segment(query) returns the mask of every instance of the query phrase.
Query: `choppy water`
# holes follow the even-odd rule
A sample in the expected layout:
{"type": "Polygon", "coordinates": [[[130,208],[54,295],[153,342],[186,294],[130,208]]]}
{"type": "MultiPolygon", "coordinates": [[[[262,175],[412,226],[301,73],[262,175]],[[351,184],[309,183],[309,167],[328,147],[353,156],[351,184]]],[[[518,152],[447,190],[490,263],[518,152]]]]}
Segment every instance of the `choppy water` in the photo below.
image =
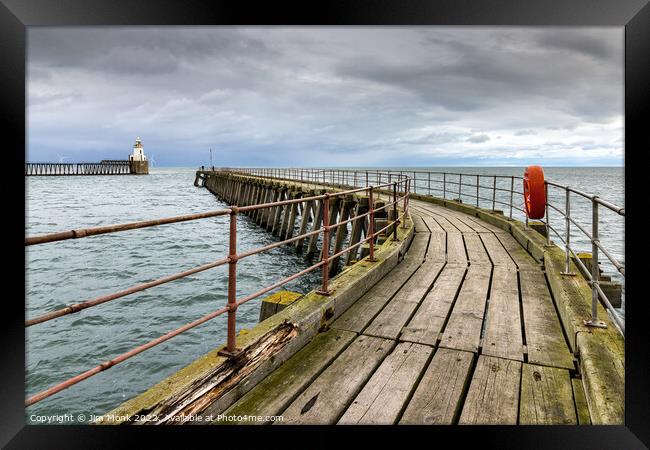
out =
{"type": "MultiPolygon", "coordinates": [[[[228,217],[221,217],[28,247],[26,251],[26,316],[30,317],[222,258],[227,254],[228,217]]],[[[27,396],[32,395],[219,308],[226,303],[227,268],[223,266],[42,324],[27,328],[26,361],[27,396]]],[[[26,177],[27,235],[221,209],[226,206],[205,189],[193,187],[194,169],[155,168],[149,176],[57,177],[26,177]]],[[[100,415],[148,388],[225,341],[225,315],[182,334],[115,367],[88,379],[27,409],[27,421],[32,422],[32,415],[73,414],[100,415]]],[[[288,248],[278,248],[264,254],[242,260],[238,265],[238,297],[247,295],[306,267],[304,258],[288,248]]],[[[594,193],[623,207],[624,203],[623,168],[545,168],[546,179],[594,193]]],[[[603,244],[624,263],[624,220],[601,207],[600,231],[603,244]]],[[[277,239],[243,218],[239,222],[239,249],[246,250],[269,244],[277,239]]],[[[250,301],[238,309],[238,329],[253,327],[258,321],[259,301],[250,301]]],[[[523,168],[483,168],[435,168],[431,169],[475,174],[522,175],[523,168]]],[[[573,195],[572,214],[591,230],[591,205],[573,195]]],[[[290,290],[307,292],[317,285],[320,275],[313,273],[285,286],[290,290]]],[[[590,241],[574,230],[572,240],[578,250],[591,251],[590,241]]],[[[564,193],[550,191],[551,201],[564,206],[564,193]]],[[[563,234],[564,226],[558,215],[551,213],[551,223],[563,234]]],[[[607,262],[602,263],[607,274],[615,272],[607,262]]],[[[429,183],[418,182],[418,192],[422,192],[429,183]]],[[[476,200],[463,196],[464,202],[473,204],[476,200]]],[[[509,194],[500,194],[503,201],[509,201],[509,194]]],[[[491,187],[491,180],[481,182],[491,187]]],[[[480,194],[490,197],[486,189],[480,194]]]]}

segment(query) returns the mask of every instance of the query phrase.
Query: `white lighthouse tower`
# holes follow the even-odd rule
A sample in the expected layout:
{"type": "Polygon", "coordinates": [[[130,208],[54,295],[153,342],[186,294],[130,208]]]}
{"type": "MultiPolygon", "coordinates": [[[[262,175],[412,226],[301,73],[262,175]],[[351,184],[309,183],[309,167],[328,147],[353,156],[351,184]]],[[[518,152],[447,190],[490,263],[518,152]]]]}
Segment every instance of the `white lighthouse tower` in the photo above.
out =
{"type": "Polygon", "coordinates": [[[141,140],[139,137],[137,137],[133,149],[133,154],[129,155],[130,173],[135,174],[149,174],[147,157],[145,156],[141,140]]]}
{"type": "Polygon", "coordinates": [[[137,137],[133,148],[133,154],[129,156],[129,160],[132,161],[146,161],[147,159],[145,155],[144,154],[143,147],[141,142],[141,138],[137,137]]]}

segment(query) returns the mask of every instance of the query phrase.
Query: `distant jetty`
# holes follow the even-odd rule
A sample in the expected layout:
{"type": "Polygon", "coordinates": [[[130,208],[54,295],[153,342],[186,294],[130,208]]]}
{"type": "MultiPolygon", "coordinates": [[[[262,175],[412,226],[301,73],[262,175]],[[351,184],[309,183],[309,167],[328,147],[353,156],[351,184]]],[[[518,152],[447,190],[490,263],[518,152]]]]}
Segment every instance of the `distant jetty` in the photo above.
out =
{"type": "Polygon", "coordinates": [[[141,139],[137,137],[133,149],[133,153],[125,160],[102,160],[98,162],[65,163],[61,162],[57,163],[50,162],[38,163],[25,163],[25,176],[31,176],[96,175],[140,175],[149,173],[149,164],[142,145],[141,139]]]}

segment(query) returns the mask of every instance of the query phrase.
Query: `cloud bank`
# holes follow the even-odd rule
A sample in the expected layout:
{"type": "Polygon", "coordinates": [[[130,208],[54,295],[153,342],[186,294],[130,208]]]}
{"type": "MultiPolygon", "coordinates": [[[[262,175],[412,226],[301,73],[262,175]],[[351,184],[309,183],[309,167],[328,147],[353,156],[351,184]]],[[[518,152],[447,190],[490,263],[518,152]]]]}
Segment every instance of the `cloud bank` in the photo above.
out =
{"type": "Polygon", "coordinates": [[[211,147],[215,166],[427,166],[454,165],[622,165],[623,157],[623,28],[401,27],[149,27],[47,28],[34,27],[28,29],[27,79],[28,161],[58,160],[58,155],[67,155],[66,161],[93,161],[106,158],[125,158],[136,136],[142,137],[146,153],[153,154],[158,165],[189,166],[208,164],[211,147]]]}

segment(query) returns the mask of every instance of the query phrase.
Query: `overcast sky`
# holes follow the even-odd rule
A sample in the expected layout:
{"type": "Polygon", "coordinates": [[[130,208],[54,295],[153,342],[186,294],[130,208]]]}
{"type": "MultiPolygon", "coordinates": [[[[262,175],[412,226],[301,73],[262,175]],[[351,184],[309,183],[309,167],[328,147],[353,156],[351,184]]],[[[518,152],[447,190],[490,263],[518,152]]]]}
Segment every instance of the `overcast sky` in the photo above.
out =
{"type": "Polygon", "coordinates": [[[28,27],[27,81],[28,161],[90,161],[127,158],[136,136],[141,136],[146,154],[154,157],[157,166],[195,166],[209,163],[209,151],[212,147],[215,166],[369,166],[576,165],[623,165],[623,28],[399,27],[168,27],[48,28],[28,27]]]}

